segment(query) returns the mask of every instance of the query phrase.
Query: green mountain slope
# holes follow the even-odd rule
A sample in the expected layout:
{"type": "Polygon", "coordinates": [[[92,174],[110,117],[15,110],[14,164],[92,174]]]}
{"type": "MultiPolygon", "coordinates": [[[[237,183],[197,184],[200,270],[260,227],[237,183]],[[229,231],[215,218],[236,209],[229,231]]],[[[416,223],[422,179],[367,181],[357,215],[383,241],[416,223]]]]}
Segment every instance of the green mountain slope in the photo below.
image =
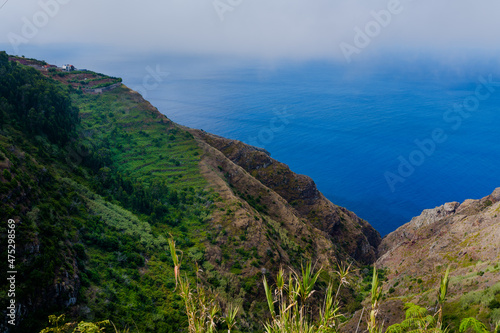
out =
{"type": "Polygon", "coordinates": [[[143,332],[177,332],[188,327],[183,301],[178,294],[167,238],[173,237],[182,253],[182,273],[217,294],[224,310],[230,303],[239,305],[238,329],[243,332],[262,331],[262,323],[270,318],[262,281],[263,275],[273,286],[278,268],[299,271],[304,262],[313,262],[324,269],[310,302],[316,312],[327,285],[340,262],[351,263],[355,271],[339,293],[341,307],[349,321],[342,326],[345,333],[364,329],[368,320],[373,263],[378,268],[383,285],[380,305],[375,318],[386,327],[403,319],[404,302],[416,302],[437,316],[436,295],[440,278],[449,263],[452,269],[448,298],[444,308],[444,322],[454,332],[463,316],[475,316],[490,328],[499,318],[499,227],[497,215],[500,203],[498,190],[482,200],[451,203],[426,211],[382,240],[376,230],[353,213],[328,201],[319,191],[311,178],[296,174],[263,149],[175,124],[137,93],[122,85],[120,79],[89,71],[64,72],[38,60],[11,57],[0,51],[0,215],[4,221],[0,226],[0,252],[6,266],[15,271],[15,297],[11,294],[8,269],[0,269],[0,306],[4,309],[15,299],[16,327],[8,324],[10,310],[4,311],[0,332],[37,332],[48,325],[47,315],[65,313],[70,321],[98,321],[108,319],[121,329],[143,332]]]}
{"type": "MultiPolygon", "coordinates": [[[[121,160],[122,154],[113,152],[108,138],[123,140],[123,152],[139,156],[147,149],[156,147],[143,139],[146,134],[151,105],[134,101],[137,95],[122,87],[124,98],[119,107],[110,103],[116,98],[103,95],[85,95],[43,76],[36,69],[7,62],[6,54],[2,54],[1,108],[2,130],[1,137],[1,181],[2,217],[16,220],[16,294],[18,331],[32,331],[45,325],[48,314],[64,310],[75,317],[90,320],[109,317],[122,326],[139,323],[151,331],[170,331],[182,325],[183,319],[177,297],[171,293],[174,285],[169,258],[165,252],[167,232],[175,235],[181,245],[195,255],[204,251],[201,241],[207,238],[201,230],[214,199],[204,190],[205,182],[196,170],[195,143],[189,133],[183,132],[176,138],[171,137],[165,140],[177,141],[179,147],[169,150],[168,166],[153,153],[159,169],[164,170],[165,177],[153,176],[150,170],[141,170],[142,165],[152,166],[155,162],[145,159],[138,166],[130,159],[128,165],[121,160]],[[125,132],[115,135],[103,115],[110,116],[109,107],[144,125],[128,139],[125,132]],[[86,119],[85,111],[94,107],[97,111],[86,119]],[[77,118],[78,107],[83,110],[77,118]],[[183,174],[190,174],[184,181],[183,174]]],[[[6,255],[6,225],[2,225],[2,255],[6,255]]],[[[167,136],[170,126],[164,125],[165,132],[158,132],[158,137],[167,136]]],[[[7,304],[7,292],[2,292],[2,306],[7,304]]],[[[6,281],[6,272],[2,270],[2,281],[6,281]]],[[[2,283],[2,291],[6,291],[7,285],[2,283]]],[[[127,128],[122,123],[114,127],[127,128]]]]}
{"type": "MultiPolygon", "coordinates": [[[[13,59],[2,53],[0,59],[0,150],[1,216],[16,221],[16,284],[17,328],[4,323],[2,328],[17,332],[35,331],[47,325],[47,315],[64,312],[74,320],[111,320],[120,327],[137,327],[146,332],[171,332],[187,325],[180,297],[176,296],[172,264],[165,240],[172,234],[183,253],[183,270],[193,275],[198,265],[202,270],[200,279],[224,299],[242,304],[241,321],[244,330],[260,327],[266,311],[261,279],[263,274],[271,278],[281,265],[297,269],[306,260],[316,261],[331,272],[339,259],[368,264],[374,260],[380,237],[367,223],[346,210],[333,205],[322,196],[308,177],[296,175],[280,162],[270,160],[280,174],[254,172],[265,157],[255,148],[227,140],[239,157],[235,158],[207,134],[185,128],[172,122],[135,92],[122,85],[100,94],[85,93],[79,75],[91,76],[105,83],[116,84],[117,79],[90,72],[69,74],[56,70],[33,69],[40,64],[13,59]],[[276,186],[271,179],[280,179],[291,186],[276,186]],[[308,191],[296,192],[293,184],[304,185],[308,191]]],[[[351,288],[342,297],[354,310],[359,304],[358,288],[351,288]]],[[[7,226],[3,223],[1,232],[2,256],[7,258],[7,226]]],[[[6,309],[8,285],[2,282],[1,305],[6,309]]],[[[6,271],[1,271],[2,281],[6,281],[6,271]]]]}

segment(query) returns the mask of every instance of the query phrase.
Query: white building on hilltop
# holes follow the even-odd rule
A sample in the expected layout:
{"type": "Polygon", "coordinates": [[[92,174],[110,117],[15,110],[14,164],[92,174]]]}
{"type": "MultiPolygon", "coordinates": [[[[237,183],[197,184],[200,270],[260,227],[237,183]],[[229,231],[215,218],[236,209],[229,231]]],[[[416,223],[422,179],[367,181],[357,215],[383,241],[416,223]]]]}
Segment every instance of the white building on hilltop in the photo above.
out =
{"type": "Polygon", "coordinates": [[[65,65],[64,66],[63,64],[62,69],[69,72],[70,71],[74,71],[75,69],[76,68],[72,65],[68,64],[65,65]]]}

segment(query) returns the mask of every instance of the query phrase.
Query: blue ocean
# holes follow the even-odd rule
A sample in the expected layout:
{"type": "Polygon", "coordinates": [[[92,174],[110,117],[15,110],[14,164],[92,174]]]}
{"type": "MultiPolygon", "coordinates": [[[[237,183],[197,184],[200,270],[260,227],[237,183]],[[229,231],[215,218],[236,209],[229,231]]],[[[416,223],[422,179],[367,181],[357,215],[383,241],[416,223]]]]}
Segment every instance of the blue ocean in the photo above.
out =
{"type": "MultiPolygon", "coordinates": [[[[147,57],[112,56],[98,58],[80,57],[74,59],[75,65],[124,78],[126,85],[141,92],[159,110],[177,123],[248,143],[264,148],[276,159],[289,165],[293,171],[312,177],[323,194],[337,205],[344,206],[368,221],[384,236],[428,208],[433,208],[446,202],[485,197],[500,185],[500,130],[500,71],[497,61],[475,61],[453,64],[430,59],[393,60],[383,59],[373,63],[341,64],[327,61],[281,62],[156,55],[147,57]]],[[[65,62],[74,55],[59,53],[52,60],[65,62]]],[[[51,61],[49,54],[45,60],[51,61]]]]}
{"type": "MultiPolygon", "coordinates": [[[[208,68],[194,64],[186,70],[176,68],[154,89],[147,92],[149,100],[163,113],[178,123],[265,148],[278,160],[288,164],[293,171],[311,176],[319,188],[332,202],[346,207],[368,221],[384,235],[394,230],[427,208],[433,208],[446,202],[486,196],[500,185],[500,173],[496,171],[500,163],[500,83],[500,77],[488,71],[482,72],[472,69],[468,72],[432,71],[435,66],[426,64],[411,68],[389,66],[376,68],[352,68],[324,62],[292,63],[281,65],[254,63],[244,66],[222,63],[208,68]],[[480,98],[475,96],[478,88],[480,98]]],[[[131,80],[132,86],[141,84],[131,80]]]]}

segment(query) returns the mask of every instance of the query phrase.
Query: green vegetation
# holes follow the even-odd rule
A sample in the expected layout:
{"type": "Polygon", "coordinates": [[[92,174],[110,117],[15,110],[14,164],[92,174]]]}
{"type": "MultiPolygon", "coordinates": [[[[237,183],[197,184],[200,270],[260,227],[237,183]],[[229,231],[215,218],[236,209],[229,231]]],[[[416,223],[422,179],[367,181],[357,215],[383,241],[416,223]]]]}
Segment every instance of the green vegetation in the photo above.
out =
{"type": "Polygon", "coordinates": [[[371,288],[371,310],[369,316],[368,325],[368,331],[371,333],[375,333],[382,332],[382,328],[377,321],[377,315],[379,311],[380,302],[382,294],[382,287],[380,283],[378,273],[376,267],[374,267],[371,288]]]}
{"type": "MultiPolygon", "coordinates": [[[[337,333],[341,327],[341,321],[345,319],[340,312],[341,308],[338,296],[342,287],[348,286],[351,266],[340,265],[338,270],[339,284],[335,294],[333,284],[329,283],[322,302],[314,302],[312,298],[322,269],[315,270],[310,262],[301,268],[301,275],[291,269],[287,277],[282,267],[277,274],[275,290],[271,290],[266,278],[262,279],[271,320],[263,324],[266,333],[307,333],[320,332],[337,333]]],[[[221,315],[221,307],[225,303],[215,294],[205,289],[197,279],[196,288],[192,288],[188,278],[182,277],[180,269],[182,252],[176,249],[174,239],[168,239],[170,253],[174,266],[174,274],[178,291],[184,303],[188,317],[188,333],[218,332],[227,329],[229,333],[237,324],[237,317],[239,308],[229,304],[225,315],[221,315]]],[[[444,328],[440,321],[442,317],[442,304],[437,312],[432,316],[426,308],[408,302],[405,306],[405,319],[400,323],[389,326],[385,333],[445,333],[449,332],[449,328],[444,328]]],[[[105,330],[101,326],[109,324],[109,320],[95,323],[80,322],[74,331],[75,323],[62,324],[61,319],[65,315],[58,317],[50,315],[49,320],[54,327],[44,329],[39,333],[52,332],[81,332],[96,333],[105,330]]],[[[383,332],[382,326],[377,317],[378,304],[382,290],[377,270],[374,268],[372,278],[371,311],[367,319],[367,332],[383,332]]],[[[461,320],[459,332],[490,333],[485,324],[474,318],[468,317],[461,320]]],[[[438,303],[444,303],[448,290],[449,267],[441,279],[438,295],[438,303]]],[[[492,332],[498,333],[500,329],[500,320],[492,332]]],[[[360,329],[358,324],[356,332],[360,329]]]]}
{"type": "MultiPolygon", "coordinates": [[[[185,264],[194,270],[196,260],[203,263],[204,242],[206,238],[206,223],[215,200],[198,168],[199,150],[192,136],[158,114],[149,104],[139,102],[138,97],[122,87],[101,95],[78,94],[60,83],[44,76],[32,68],[9,62],[6,53],[0,53],[0,103],[1,199],[8,204],[0,205],[1,215],[17,221],[17,247],[26,250],[17,252],[17,270],[16,301],[27,305],[31,315],[23,320],[19,332],[39,330],[49,314],[65,312],[68,302],[76,302],[72,317],[84,322],[111,320],[119,327],[127,328],[136,326],[145,331],[164,332],[174,331],[187,321],[181,307],[181,299],[174,293],[175,281],[171,268],[166,237],[171,232],[185,250],[193,249],[185,264]],[[175,133],[175,142],[168,139],[169,133],[175,133]]],[[[6,257],[6,228],[2,226],[0,232],[2,256],[6,257]]],[[[0,304],[5,307],[8,302],[6,284],[2,282],[0,304]]],[[[6,273],[2,270],[1,279],[6,282],[6,273]]]]}
{"type": "Polygon", "coordinates": [[[77,322],[64,323],[65,315],[56,316],[52,315],[49,318],[49,322],[52,327],[48,327],[39,332],[42,333],[48,333],[52,332],[57,333],[76,332],[83,333],[96,333],[105,332],[106,326],[111,323],[107,320],[101,322],[91,323],[87,322],[83,322],[75,323],[77,322]]]}
{"type": "Polygon", "coordinates": [[[263,281],[266,297],[272,320],[264,325],[267,333],[284,332],[336,332],[341,318],[339,302],[339,291],[342,286],[348,283],[347,278],[350,267],[346,268],[343,267],[339,269],[340,283],[336,294],[334,295],[334,286],[331,280],[325,292],[325,297],[321,307],[316,308],[316,316],[313,315],[315,302],[312,301],[312,297],[315,292],[314,287],[322,271],[321,268],[315,272],[310,262],[301,268],[301,275],[291,270],[287,280],[283,269],[279,270],[276,280],[276,289],[272,292],[265,277],[263,281]],[[277,308],[274,307],[277,302],[277,308]]]}
{"type": "MultiPolygon", "coordinates": [[[[33,68],[8,61],[6,53],[0,53],[0,215],[16,220],[16,271],[16,300],[27,313],[13,332],[177,332],[182,329],[191,332],[241,331],[272,332],[336,332],[357,309],[364,313],[363,324],[371,332],[381,332],[380,311],[386,298],[396,297],[399,281],[423,292],[434,283],[414,277],[400,277],[384,295],[381,284],[389,275],[388,271],[354,263],[348,266],[316,269],[312,263],[322,250],[315,249],[314,233],[297,234],[273,214],[274,201],[266,199],[266,190],[250,192],[229,186],[239,201],[225,201],[210,187],[200,168],[200,161],[206,153],[190,132],[171,122],[137,94],[123,86],[99,95],[84,93],[73,85],[104,85],[121,80],[94,73],[48,71],[42,74],[33,68]],[[246,204],[249,228],[234,227],[233,222],[246,204]],[[260,246],[252,232],[271,242],[269,248],[260,246]],[[293,267],[277,269],[285,259],[293,267]],[[356,266],[361,273],[352,273],[356,266]],[[214,216],[221,216],[214,224],[214,216]]],[[[434,311],[410,303],[406,305],[406,319],[394,331],[442,332],[449,325],[462,331],[485,332],[488,322],[500,321],[500,285],[492,284],[488,289],[466,293],[455,303],[445,302],[449,279],[449,267],[442,279],[434,311]],[[482,322],[462,318],[477,315],[477,308],[490,310],[476,317],[482,322]]],[[[4,269],[0,274],[0,307],[8,305],[6,275],[4,269]]],[[[6,226],[0,227],[1,256],[7,257],[6,226]]],[[[466,276],[471,281],[479,275],[486,279],[497,266],[466,276]]],[[[301,227],[310,231],[312,227],[301,221],[301,227]]],[[[217,171],[228,173],[224,168],[212,166],[217,171]]]]}
{"type": "Polygon", "coordinates": [[[120,174],[133,178],[136,182],[149,184],[153,181],[161,182],[165,181],[169,184],[175,184],[178,188],[187,190],[191,187],[196,190],[206,187],[206,182],[199,172],[198,166],[200,150],[191,134],[179,128],[166,118],[162,116],[148,104],[139,100],[139,95],[130,93],[126,87],[120,87],[104,94],[98,95],[86,95],[72,94],[75,104],[79,108],[82,119],[82,140],[90,155],[99,154],[104,161],[112,160],[114,166],[120,174]]]}
{"type": "Polygon", "coordinates": [[[443,332],[436,327],[436,318],[428,313],[428,310],[412,303],[406,303],[405,306],[405,320],[400,323],[390,326],[385,333],[417,332],[443,332]]]}
{"type": "MultiPolygon", "coordinates": [[[[463,319],[460,325],[459,332],[463,332],[472,331],[476,333],[488,333],[490,332],[483,323],[474,318],[466,318],[464,319],[463,319]]],[[[495,329],[494,329],[493,333],[497,333],[500,332],[500,320],[496,325],[495,329]]]]}
{"type": "Polygon", "coordinates": [[[35,69],[19,65],[14,62],[9,62],[6,52],[0,52],[0,72],[2,80],[0,82],[0,126],[10,125],[15,130],[21,131],[33,136],[42,135],[47,137],[51,143],[64,144],[74,137],[76,125],[78,124],[78,109],[74,107],[68,97],[66,88],[49,82],[35,69]]]}
{"type": "Polygon", "coordinates": [[[217,301],[217,295],[205,290],[197,278],[196,288],[192,289],[188,278],[182,277],[180,272],[181,260],[178,255],[174,240],[171,238],[168,240],[170,252],[174,266],[174,272],[176,283],[176,289],[179,288],[179,293],[183,300],[185,305],[186,312],[188,319],[188,331],[191,333],[212,333],[217,331],[217,326],[224,323],[229,333],[236,324],[236,317],[240,308],[231,304],[226,305],[226,312],[225,316],[220,314],[221,309],[224,305],[217,301]]]}
{"type": "MultiPolygon", "coordinates": [[[[313,294],[317,292],[315,288],[322,270],[315,270],[310,262],[301,268],[301,275],[291,269],[287,277],[282,267],[278,272],[275,287],[273,291],[264,276],[263,281],[264,290],[271,319],[263,325],[266,333],[306,333],[321,332],[337,333],[341,327],[341,322],[344,318],[338,297],[342,287],[349,285],[350,266],[341,265],[337,272],[339,279],[337,291],[334,296],[333,280],[328,284],[321,302],[312,299],[313,294]]],[[[208,294],[198,283],[196,290],[192,290],[187,279],[183,279],[180,275],[180,263],[174,241],[169,239],[170,251],[173,259],[175,275],[179,281],[180,293],[185,302],[186,310],[189,317],[189,333],[217,332],[219,306],[213,294],[208,294]]],[[[442,277],[437,296],[438,309],[432,316],[426,308],[410,303],[405,304],[405,319],[400,323],[389,326],[385,332],[390,333],[446,333],[450,330],[444,327],[442,320],[443,316],[443,307],[448,291],[450,267],[449,266],[442,277]]],[[[373,269],[371,292],[371,309],[367,319],[367,332],[383,332],[383,326],[378,317],[382,288],[377,270],[373,269]]],[[[459,332],[465,332],[472,330],[477,333],[486,333],[490,332],[483,323],[474,318],[469,317],[461,320],[459,332]]],[[[498,333],[500,326],[500,320],[496,325],[494,333],[498,333]]],[[[231,316],[233,322],[237,310],[231,316]]]]}
{"type": "Polygon", "coordinates": [[[443,306],[445,302],[448,291],[450,267],[449,265],[445,273],[441,278],[441,281],[437,295],[438,297],[437,301],[438,305],[437,312],[432,316],[427,309],[412,303],[405,303],[405,319],[400,323],[392,325],[387,329],[386,333],[420,332],[437,332],[435,333],[444,332],[448,332],[448,329],[443,327],[443,306]]]}

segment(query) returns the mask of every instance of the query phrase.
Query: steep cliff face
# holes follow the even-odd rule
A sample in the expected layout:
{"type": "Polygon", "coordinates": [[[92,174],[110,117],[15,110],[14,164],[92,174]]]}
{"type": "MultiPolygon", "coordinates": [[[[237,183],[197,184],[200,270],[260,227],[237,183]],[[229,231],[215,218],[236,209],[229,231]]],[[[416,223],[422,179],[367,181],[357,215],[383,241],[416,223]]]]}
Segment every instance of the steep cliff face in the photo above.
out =
{"type": "Polygon", "coordinates": [[[338,259],[344,258],[344,254],[330,241],[327,233],[314,227],[305,220],[277,193],[260,182],[241,167],[233,162],[219,151],[203,141],[198,142],[203,151],[200,166],[202,173],[209,182],[211,186],[220,196],[220,201],[216,202],[217,209],[212,213],[210,227],[214,237],[210,243],[206,242],[207,250],[207,259],[224,271],[229,272],[231,267],[237,263],[242,265],[240,275],[245,276],[260,275],[262,271],[275,271],[277,266],[292,267],[298,267],[301,261],[308,259],[318,261],[321,266],[333,268],[338,259]],[[258,261],[251,264],[251,260],[241,255],[241,250],[250,252],[254,251],[258,261]]]}
{"type": "MultiPolygon", "coordinates": [[[[0,105],[0,118],[9,120],[0,124],[0,212],[17,223],[16,266],[19,281],[16,292],[18,326],[13,328],[0,323],[0,332],[7,327],[15,332],[38,331],[46,325],[47,315],[64,311],[74,321],[108,319],[130,326],[147,327],[151,331],[177,331],[182,320],[181,305],[175,291],[175,279],[165,239],[173,235],[184,254],[183,270],[194,273],[200,267],[197,277],[224,299],[241,305],[243,331],[251,331],[260,327],[266,312],[261,276],[266,273],[270,281],[280,267],[300,271],[303,262],[312,261],[331,274],[339,261],[353,262],[356,266],[373,263],[381,237],[368,223],[347,210],[331,203],[319,191],[311,178],[293,173],[287,166],[271,158],[265,150],[175,124],[135,92],[124,86],[99,94],[87,94],[79,86],[68,88],[67,84],[78,81],[78,73],[64,74],[64,80],[53,81],[58,72],[41,72],[12,63],[0,57],[0,63],[18,76],[20,80],[7,85],[0,81],[0,98],[9,97],[9,103],[0,105]],[[40,100],[47,102],[45,90],[51,86],[55,96],[64,100],[69,108],[60,111],[60,123],[48,121],[46,132],[35,132],[40,126],[24,127],[19,124],[35,124],[45,113],[42,107],[37,115],[40,100]],[[11,93],[18,92],[20,97],[28,85],[20,84],[21,79],[33,79],[40,85],[33,92],[33,109],[21,107],[11,93]],[[60,132],[67,133],[67,141],[61,140],[60,132]]],[[[355,289],[348,289],[342,299],[354,305],[355,289]]],[[[1,244],[6,244],[6,232],[0,234],[1,244]]],[[[10,300],[1,294],[0,303],[4,305],[10,300]]],[[[5,270],[0,288],[6,290],[5,270]]]]}
{"type": "Polygon", "coordinates": [[[385,237],[379,247],[379,255],[378,264],[387,265],[397,260],[400,254],[418,246],[421,250],[413,254],[419,257],[423,255],[428,258],[449,254],[457,258],[466,254],[482,260],[492,260],[498,257],[500,246],[500,219],[497,215],[500,208],[500,188],[497,188],[492,194],[479,200],[467,200],[462,203],[454,202],[447,203],[433,209],[424,210],[420,216],[414,217],[411,221],[385,237]]]}
{"type": "MultiPolygon", "coordinates": [[[[261,149],[247,145],[241,142],[223,138],[200,131],[192,130],[193,134],[201,140],[223,154],[229,160],[240,167],[264,186],[282,198],[287,208],[292,210],[297,217],[307,221],[317,229],[327,234],[329,239],[344,253],[362,263],[369,264],[375,260],[377,248],[381,240],[379,233],[365,221],[346,209],[335,205],[325,198],[318,190],[314,182],[310,177],[293,173],[288,166],[271,158],[269,153],[261,149]]],[[[227,175],[227,181],[233,185],[238,183],[238,175],[230,172],[227,175]]],[[[300,233],[300,229],[295,231],[300,233]]]]}

